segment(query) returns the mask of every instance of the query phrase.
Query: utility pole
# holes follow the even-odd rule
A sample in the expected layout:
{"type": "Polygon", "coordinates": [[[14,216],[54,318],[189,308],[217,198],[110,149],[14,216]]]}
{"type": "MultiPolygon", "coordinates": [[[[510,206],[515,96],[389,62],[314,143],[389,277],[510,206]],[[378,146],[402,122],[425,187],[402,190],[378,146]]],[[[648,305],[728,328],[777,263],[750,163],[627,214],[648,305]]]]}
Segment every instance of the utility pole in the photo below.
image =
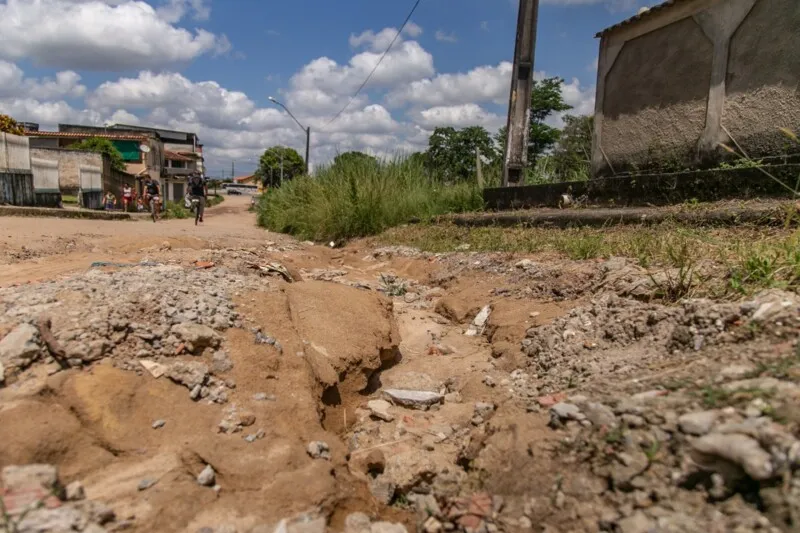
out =
{"type": "Polygon", "coordinates": [[[231,166],[232,170],[231,171],[231,178],[233,179],[235,175],[235,163],[236,162],[232,161],[231,166]]]}
{"type": "Polygon", "coordinates": [[[305,166],[305,174],[309,176],[310,162],[309,164],[310,141],[310,131],[311,129],[309,125],[306,130],[306,143],[305,166]]]}
{"type": "Polygon", "coordinates": [[[539,0],[519,0],[518,22],[515,43],[515,50],[509,101],[503,179],[503,186],[513,186],[521,183],[524,170],[528,163],[527,150],[529,131],[531,96],[533,85],[534,62],[539,0]]]}
{"type": "Polygon", "coordinates": [[[483,187],[482,163],[480,149],[476,146],[476,163],[477,181],[478,187],[482,189],[483,187]]]}

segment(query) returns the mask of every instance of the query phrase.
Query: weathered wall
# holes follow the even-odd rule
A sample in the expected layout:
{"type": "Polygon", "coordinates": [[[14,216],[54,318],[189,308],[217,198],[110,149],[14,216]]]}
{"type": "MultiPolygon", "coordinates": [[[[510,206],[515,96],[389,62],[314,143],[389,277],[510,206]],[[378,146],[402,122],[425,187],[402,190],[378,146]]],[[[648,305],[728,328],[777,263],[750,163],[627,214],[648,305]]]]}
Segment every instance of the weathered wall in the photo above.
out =
{"type": "Polygon", "coordinates": [[[601,37],[593,143],[593,172],[597,176],[639,169],[675,169],[715,164],[728,154],[719,148],[719,143],[731,141],[728,131],[753,158],[800,150],[800,146],[791,149],[778,127],[800,131],[800,3],[796,0],[687,0],[647,16],[638,22],[620,26],[601,37]]]}
{"type": "Polygon", "coordinates": [[[661,28],[625,43],[608,75],[602,128],[603,146],[606,156],[614,162],[623,161],[632,166],[644,166],[655,154],[668,153],[678,166],[687,165],[693,156],[692,146],[703,132],[713,49],[694,19],[688,18],[661,28]]]}
{"type": "Polygon", "coordinates": [[[722,123],[732,136],[748,150],[751,157],[758,157],[782,152],[788,140],[776,127],[785,127],[796,131],[800,129],[800,3],[796,0],[759,0],[732,38],[726,80],[727,91],[722,123]]]}
{"type": "Polygon", "coordinates": [[[101,154],[88,151],[42,148],[31,148],[31,158],[58,161],[59,177],[59,185],[62,191],[74,191],[78,189],[79,184],[80,166],[100,167],[104,167],[104,159],[101,154]]]}
{"type": "Polygon", "coordinates": [[[30,172],[29,138],[24,136],[19,136],[8,133],[0,132],[0,171],[9,172],[30,172]]]}

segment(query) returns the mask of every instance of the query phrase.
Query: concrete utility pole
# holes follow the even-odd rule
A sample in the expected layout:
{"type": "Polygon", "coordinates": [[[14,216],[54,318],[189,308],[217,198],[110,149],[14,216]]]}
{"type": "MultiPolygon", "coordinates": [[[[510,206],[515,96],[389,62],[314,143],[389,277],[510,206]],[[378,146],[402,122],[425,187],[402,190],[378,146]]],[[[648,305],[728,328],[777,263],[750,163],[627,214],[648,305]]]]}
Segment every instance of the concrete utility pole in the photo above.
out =
{"type": "Polygon", "coordinates": [[[476,163],[477,183],[479,188],[483,188],[482,159],[481,161],[480,149],[476,147],[476,163]]]}
{"type": "Polygon", "coordinates": [[[519,185],[522,180],[524,170],[528,163],[527,152],[530,118],[530,105],[533,82],[535,47],[539,0],[519,0],[518,22],[515,43],[515,50],[509,102],[503,178],[503,186],[519,185]]]}

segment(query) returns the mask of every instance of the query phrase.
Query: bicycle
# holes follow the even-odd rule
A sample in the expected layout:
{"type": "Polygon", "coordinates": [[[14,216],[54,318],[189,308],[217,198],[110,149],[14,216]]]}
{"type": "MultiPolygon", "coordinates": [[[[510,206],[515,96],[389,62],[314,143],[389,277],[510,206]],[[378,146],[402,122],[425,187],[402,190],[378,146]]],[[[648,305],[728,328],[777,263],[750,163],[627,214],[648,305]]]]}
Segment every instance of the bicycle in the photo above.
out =
{"type": "Polygon", "coordinates": [[[159,201],[158,197],[155,196],[150,198],[150,208],[152,219],[154,223],[157,221],[158,216],[157,214],[159,201]]]}
{"type": "Polygon", "coordinates": [[[198,225],[198,222],[200,218],[199,199],[200,198],[194,197],[192,198],[191,199],[191,211],[194,212],[195,216],[195,225],[198,225]]]}

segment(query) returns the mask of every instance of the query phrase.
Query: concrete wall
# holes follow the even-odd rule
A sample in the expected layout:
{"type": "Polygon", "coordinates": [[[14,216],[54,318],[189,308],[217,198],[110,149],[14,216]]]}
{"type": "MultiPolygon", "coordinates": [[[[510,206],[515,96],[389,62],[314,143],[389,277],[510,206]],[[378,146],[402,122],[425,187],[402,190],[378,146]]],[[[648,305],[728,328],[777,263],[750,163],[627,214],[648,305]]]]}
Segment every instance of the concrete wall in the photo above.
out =
{"type": "Polygon", "coordinates": [[[0,171],[9,172],[30,172],[29,138],[24,136],[19,136],[8,133],[4,133],[0,132],[0,171]]]}
{"type": "Polygon", "coordinates": [[[601,36],[593,142],[593,174],[606,175],[631,170],[678,169],[717,163],[728,154],[719,148],[719,143],[731,143],[731,135],[753,158],[800,151],[800,147],[791,147],[777,127],[800,131],[800,2],[796,0],[688,0],[673,5],[607,32],[601,36]]]}
{"type": "Polygon", "coordinates": [[[62,191],[74,191],[78,189],[80,178],[80,167],[99,167],[103,168],[106,163],[110,171],[110,161],[105,162],[101,154],[95,152],[74,150],[43,148],[33,148],[30,150],[32,158],[56,161],[58,162],[59,176],[59,185],[62,191]]]}

